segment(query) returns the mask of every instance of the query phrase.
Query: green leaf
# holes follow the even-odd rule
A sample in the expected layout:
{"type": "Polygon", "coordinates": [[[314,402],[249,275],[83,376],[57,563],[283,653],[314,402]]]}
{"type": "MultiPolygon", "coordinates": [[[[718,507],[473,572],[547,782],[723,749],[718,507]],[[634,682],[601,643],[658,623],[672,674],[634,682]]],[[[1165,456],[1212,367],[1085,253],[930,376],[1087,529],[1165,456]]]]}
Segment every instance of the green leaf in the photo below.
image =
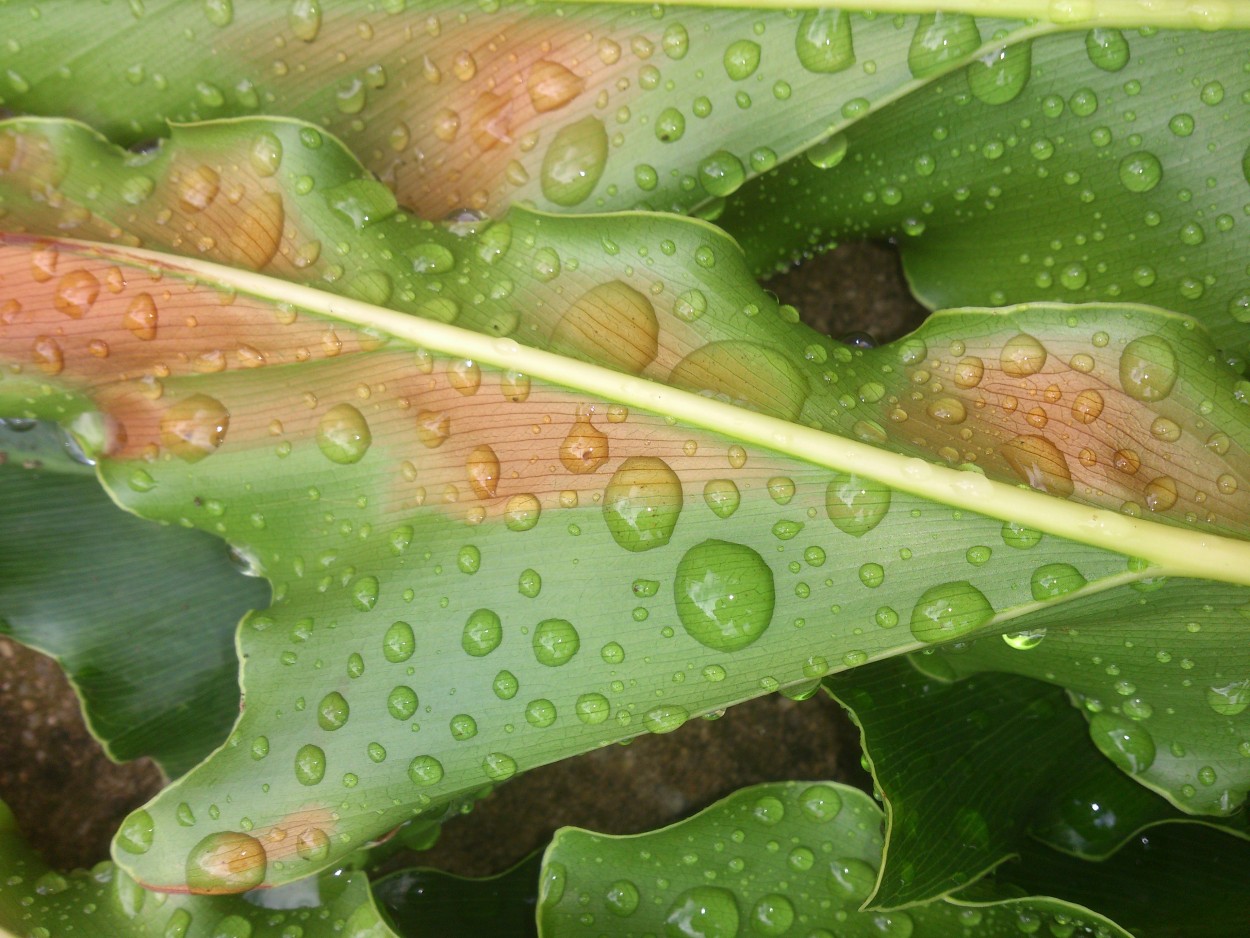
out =
{"type": "MultiPolygon", "coordinates": [[[[856,12],[792,15],[787,11],[674,9],[604,5],[497,4],[469,9],[447,1],[404,4],[200,5],[150,0],[140,9],[72,0],[45,6],[34,20],[15,8],[0,11],[4,34],[13,37],[0,87],[0,103],[16,112],[77,117],[126,146],[166,135],[166,124],[268,113],[310,120],[343,139],[407,206],[432,219],[468,208],[495,214],[517,201],[555,210],[598,211],[646,207],[716,213],[720,200],[750,178],[830,135],[894,97],[960,67],[1024,27],[1020,20],[943,14],[894,17],[856,12]]],[[[1026,28],[1030,34],[1055,28],[1045,24],[1026,28]]]]}
{"type": "Polygon", "coordinates": [[[120,513],[85,467],[65,456],[64,438],[44,425],[23,433],[6,432],[0,438],[0,492],[0,543],[11,546],[0,553],[0,632],[56,658],[65,668],[82,702],[88,726],[112,758],[122,761],[149,754],[170,776],[182,775],[224,739],[237,715],[238,701],[234,630],[244,611],[269,604],[268,584],[242,577],[219,540],[203,533],[166,528],[120,513]],[[160,574],[162,589],[152,589],[153,577],[160,574]],[[42,447],[31,449],[32,438],[42,438],[42,447]],[[51,465],[70,471],[52,473],[51,465]],[[36,460],[39,468],[22,468],[36,460]]]}
{"type": "Polygon", "coordinates": [[[749,184],[735,195],[719,222],[740,240],[757,270],[768,270],[834,241],[876,237],[898,238],[912,288],[929,306],[996,305],[1048,299],[1077,302],[1116,300],[1157,304],[1201,319],[1217,345],[1244,359],[1250,310],[1243,261],[1243,204],[1248,193],[1246,142],[1240,120],[1245,32],[1196,33],[1140,29],[1061,33],[1003,46],[1001,68],[1032,61],[1027,85],[1003,101],[979,92],[979,63],[901,98],[847,130],[838,165],[822,169],[814,151],[749,184]]]}
{"type": "Polygon", "coordinates": [[[1043,892],[1077,904],[1091,903],[1140,938],[1185,938],[1193,935],[1233,938],[1244,934],[1246,921],[1250,918],[1250,904],[1239,875],[1250,858],[1250,845],[1204,824],[1177,822],[1152,827],[1108,859],[1098,863],[1083,862],[1036,845],[1025,849],[1020,860],[1003,865],[996,871],[994,883],[984,883],[988,895],[1043,892]]]}
{"type": "Polygon", "coordinates": [[[202,938],[243,935],[261,937],[298,934],[310,938],[345,936],[352,938],[398,938],[376,909],[365,874],[338,869],[320,877],[260,896],[234,897],[174,896],[147,892],[114,863],[102,862],[91,869],[63,873],[52,870],[19,837],[11,811],[0,801],[0,932],[43,938],[70,933],[85,938],[117,938],[128,935],[157,935],[202,938]]]}
{"type": "MultiPolygon", "coordinates": [[[[879,886],[871,898],[873,907],[893,908],[956,891],[1012,855],[1030,852],[1033,835],[1072,852],[1099,858],[1110,854],[1145,827],[1183,816],[1165,801],[1118,773],[1088,739],[1081,716],[1066,703],[1063,693],[1039,681],[984,672],[949,685],[917,671],[906,659],[894,658],[832,678],[826,684],[862,728],[865,751],[887,815],[887,848],[879,886]]],[[[1244,831],[1244,816],[1230,821],[1244,831]]]]}
{"type": "Polygon", "coordinates": [[[1043,609],[1030,619],[1028,634],[1008,642],[993,636],[933,652],[925,666],[949,677],[985,670],[1022,674],[1065,686],[1085,713],[1093,742],[1110,760],[1186,812],[1228,816],[1239,808],[1250,785],[1250,724],[1244,714],[1250,699],[1246,692],[1250,661],[1241,638],[1250,609],[1250,590],[1195,580],[1161,582],[1148,580],[1081,598],[1068,606],[1043,609]]]}
{"type": "MultiPolygon", "coordinates": [[[[385,263],[408,257],[415,291],[432,256],[446,308],[481,335],[240,271],[115,247],[100,254],[46,241],[14,241],[6,262],[14,301],[23,305],[5,340],[15,370],[0,389],[11,414],[71,421],[100,409],[127,432],[102,435],[102,476],[119,502],[144,515],[221,534],[275,583],[275,606],[243,628],[245,710],[226,747],[145,810],[160,834],[129,862],[142,880],[178,889],[202,839],[243,834],[264,845],[269,883],[305,875],[414,815],[440,816],[446,804],[525,768],[701,714],[782,686],[809,684],[831,671],[1039,611],[1030,573],[1062,559],[1084,577],[1068,599],[1169,572],[1243,579],[1245,544],[1103,512],[843,439],[801,422],[893,443],[873,414],[890,403],[887,388],[919,387],[921,364],[953,374],[961,360],[929,352],[929,332],[868,354],[807,332],[751,282],[733,245],[706,225],[648,217],[558,219],[517,211],[492,226],[434,228],[397,212],[365,226],[366,249],[385,263]],[[1066,535],[1032,554],[1011,550],[1038,538],[1021,524],[1066,535]],[[852,538],[859,563],[826,565],[827,556],[852,538]],[[1116,549],[1128,542],[1149,564],[1129,567],[1116,549]],[[317,829],[301,854],[290,834],[317,829]]],[[[1048,384],[1090,374],[1137,424],[1209,389],[1230,445],[1195,451],[1195,465],[1243,475],[1244,429],[1232,372],[1210,372],[1200,330],[1145,308],[1121,308],[1113,342],[1088,341],[1090,369],[1061,364],[1102,310],[1044,307],[936,318],[931,335],[991,362],[992,391],[1046,398],[1048,384]],[[1143,372],[1152,393],[1128,393],[1143,377],[1122,364],[1145,338],[1168,343],[1168,369],[1143,372]]],[[[147,234],[170,205],[166,237],[183,246],[254,230],[249,220],[278,205],[297,233],[304,217],[344,225],[341,183],[303,203],[224,162],[264,132],[299,134],[298,125],[244,122],[185,131],[218,152],[221,170],[174,147],[156,157],[162,193],[127,221],[147,234]]],[[[56,163],[39,125],[20,124],[11,138],[20,180],[56,163]]],[[[356,172],[334,145],[326,142],[296,159],[356,172]]],[[[1059,495],[1053,477],[1004,456],[998,464],[1059,495]]],[[[894,444],[926,453],[923,435],[894,444]]]]}
{"type": "Polygon", "coordinates": [[[489,934],[498,938],[526,938],[536,934],[535,913],[540,867],[540,856],[536,854],[495,877],[474,879],[455,876],[435,870],[418,868],[398,871],[379,879],[373,887],[376,900],[401,933],[436,938],[459,938],[466,935],[489,934]]]}
{"type": "Polygon", "coordinates": [[[881,859],[880,810],[864,792],[829,782],[790,782],[756,786],[741,790],[690,819],[652,833],[619,837],[599,835],[573,828],[561,829],[544,855],[544,873],[539,899],[539,929],[544,936],[665,934],[670,935],[800,934],[849,936],[1016,936],[1047,925],[1069,935],[1129,934],[1113,922],[1077,904],[1041,897],[973,903],[947,898],[891,912],[859,910],[873,889],[881,859]]]}

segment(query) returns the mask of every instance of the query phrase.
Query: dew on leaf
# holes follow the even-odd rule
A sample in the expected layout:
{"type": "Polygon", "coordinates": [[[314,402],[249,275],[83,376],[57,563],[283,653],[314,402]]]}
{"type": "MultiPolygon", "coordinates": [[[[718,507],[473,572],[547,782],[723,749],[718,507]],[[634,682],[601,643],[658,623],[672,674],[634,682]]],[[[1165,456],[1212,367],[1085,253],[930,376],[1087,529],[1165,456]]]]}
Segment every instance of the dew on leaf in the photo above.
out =
{"type": "Polygon", "coordinates": [[[215,398],[201,394],[194,394],[173,405],[161,416],[161,444],[178,457],[188,462],[196,462],[215,452],[225,439],[230,424],[230,414],[223,404],[215,398]]]}
{"type": "Polygon", "coordinates": [[[580,636],[571,622],[563,619],[552,618],[541,621],[533,631],[532,645],[535,657],[539,663],[551,667],[558,667],[568,662],[580,649],[580,636]]]}
{"type": "Polygon", "coordinates": [[[718,517],[727,518],[736,512],[740,503],[740,494],[736,485],[732,480],[724,479],[708,480],[704,487],[703,494],[705,503],[718,517]]]}
{"type": "Polygon", "coordinates": [[[557,325],[551,340],[551,350],[637,374],[641,373],[657,356],[659,345],[659,326],[652,302],[643,294],[618,279],[591,288],[572,304],[557,325]]]}
{"type": "Polygon", "coordinates": [[[397,685],[389,692],[387,700],[387,710],[393,718],[399,720],[407,720],[415,714],[418,706],[418,697],[415,691],[406,685],[397,685]]]}
{"type": "Polygon", "coordinates": [[[994,610],[983,593],[967,581],[956,581],[930,587],[921,595],[911,613],[911,631],[919,641],[931,643],[949,641],[973,632],[990,621],[994,615],[994,610]]]}
{"type": "Polygon", "coordinates": [[[471,613],[467,619],[462,634],[461,644],[464,651],[472,657],[482,657],[489,654],[497,648],[502,640],[502,624],[498,615],[490,609],[480,608],[471,613]]]}
{"type": "Polygon", "coordinates": [[[1089,722],[1089,733],[1096,747],[1119,768],[1132,774],[1138,774],[1147,770],[1154,762],[1156,755],[1156,746],[1152,736],[1144,726],[1106,711],[1092,715],[1089,722]]]}
{"type": "Polygon", "coordinates": [[[323,780],[326,769],[326,757],[324,751],[318,746],[311,744],[305,744],[296,753],[294,764],[294,772],[296,779],[301,785],[310,786],[317,785],[323,780]]]}
{"type": "Polygon", "coordinates": [[[667,544],[672,536],[683,506],[681,481],[665,461],[656,457],[636,456],[625,460],[616,471],[605,489],[602,510],[609,531],[618,545],[632,552],[646,551],[667,544]]]}
{"type": "Polygon", "coordinates": [[[804,13],[796,30],[795,49],[800,65],[807,71],[819,74],[830,74],[842,71],[854,64],[855,60],[851,22],[851,12],[847,10],[809,10],[804,13]]]}
{"type": "Polygon", "coordinates": [[[565,208],[578,205],[589,197],[603,173],[608,155],[608,136],[602,120],[593,116],[587,116],[560,129],[552,139],[544,157],[540,178],[543,194],[550,201],[565,208]]]}
{"type": "Polygon", "coordinates": [[[889,510],[892,492],[884,484],[849,473],[837,473],[829,482],[826,491],[825,506],[828,517],[839,530],[856,537],[862,537],[878,525],[889,510]]]}
{"type": "Polygon", "coordinates": [[[231,894],[244,892],[254,888],[264,881],[267,868],[267,856],[261,841],[243,832],[225,831],[207,835],[190,850],[185,864],[186,882],[189,889],[202,894],[231,894]]]}
{"type": "Polygon", "coordinates": [[[746,647],[758,639],[772,622],[775,599],[773,574],[764,559],[753,549],[744,545],[718,540],[706,540],[687,551],[679,563],[674,584],[674,596],[680,621],[689,635],[701,644],[718,651],[735,651],[746,647]]]}
{"type": "Polygon", "coordinates": [[[1066,458],[1062,452],[1046,437],[1035,435],[1020,435],[1000,446],[1000,453],[1019,478],[1037,490],[1065,498],[1072,495],[1075,488],[1066,458]]]}
{"type": "Polygon", "coordinates": [[[431,755],[421,755],[412,759],[408,767],[408,776],[414,784],[424,787],[436,784],[442,780],[445,771],[440,761],[431,755]]]}
{"type": "Polygon", "coordinates": [[[319,419],[316,437],[319,449],[331,461],[338,464],[353,464],[360,461],[371,446],[372,436],[368,423],[360,411],[350,404],[342,403],[332,407],[319,419]]]}
{"type": "Polygon", "coordinates": [[[415,651],[415,635],[410,624],[403,621],[396,621],[387,630],[383,639],[383,654],[387,661],[393,663],[398,663],[408,660],[415,651]]]}
{"type": "Polygon", "coordinates": [[[1119,361],[1119,376],[1121,386],[1130,397],[1143,402],[1151,402],[1165,399],[1171,392],[1178,374],[1178,365],[1175,352],[1168,340],[1160,336],[1148,335],[1134,339],[1124,348],[1119,361]]]}
{"type": "Polygon", "coordinates": [[[921,14],[912,37],[907,58],[909,69],[915,78],[924,78],[942,71],[951,63],[967,56],[980,47],[981,39],[974,17],[966,14],[950,13],[921,14]]]}
{"type": "Polygon", "coordinates": [[[318,724],[322,730],[332,731],[342,728],[348,722],[350,710],[347,700],[338,691],[333,691],[324,696],[318,705],[317,712],[318,724]]]}
{"type": "Polygon", "coordinates": [[[740,913],[733,893],[726,889],[705,885],[691,888],[681,893],[668,908],[665,920],[665,934],[669,936],[701,936],[705,938],[735,938],[739,933],[740,913]]]}

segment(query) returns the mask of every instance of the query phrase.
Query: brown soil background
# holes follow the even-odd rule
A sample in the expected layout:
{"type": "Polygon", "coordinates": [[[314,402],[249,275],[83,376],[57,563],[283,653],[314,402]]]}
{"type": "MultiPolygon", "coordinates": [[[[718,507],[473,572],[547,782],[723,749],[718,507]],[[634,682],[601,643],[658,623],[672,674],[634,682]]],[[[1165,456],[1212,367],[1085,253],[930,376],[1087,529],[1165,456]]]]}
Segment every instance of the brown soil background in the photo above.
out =
{"type": "MultiPolygon", "coordinates": [[[[717,721],[695,720],[670,735],[645,737],[532,771],[496,791],[469,814],[446,824],[438,845],[417,857],[418,863],[465,875],[481,876],[500,872],[546,843],[555,829],[570,824],[608,833],[633,833],[670,823],[747,784],[784,779],[837,779],[866,788],[869,780],[859,764],[858,732],[838,706],[821,694],[801,704],[773,695],[739,705],[717,721]]],[[[88,867],[108,855],[108,842],[123,816],[155,794],[161,786],[160,772],[146,759],[120,766],[109,761],[83,724],[76,700],[56,662],[0,637],[0,797],[13,809],[23,833],[53,867],[88,867]]],[[[837,338],[853,331],[865,331],[884,342],[917,327],[924,315],[903,281],[895,252],[885,245],[848,245],[765,284],[784,301],[796,306],[810,325],[837,338]]]]}

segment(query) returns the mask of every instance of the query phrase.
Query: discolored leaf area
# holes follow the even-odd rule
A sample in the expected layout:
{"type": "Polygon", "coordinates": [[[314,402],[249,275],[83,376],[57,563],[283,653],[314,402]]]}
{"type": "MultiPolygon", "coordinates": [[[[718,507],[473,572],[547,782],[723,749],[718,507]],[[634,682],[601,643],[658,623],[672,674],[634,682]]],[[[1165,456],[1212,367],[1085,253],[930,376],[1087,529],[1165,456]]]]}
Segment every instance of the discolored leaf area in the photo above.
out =
{"type": "Polygon", "coordinates": [[[111,938],[126,934],[158,934],[200,938],[225,935],[272,936],[297,934],[309,938],[343,934],[355,938],[397,938],[374,904],[366,875],[358,871],[337,870],[258,899],[253,897],[172,896],[150,893],[111,862],[102,862],[91,869],[64,874],[51,869],[20,839],[9,807],[0,802],[0,858],[6,877],[0,881],[0,926],[6,933],[39,936],[71,934],[93,938],[111,938]]]}
{"type": "Polygon", "coordinates": [[[682,211],[716,200],[897,96],[992,50],[1007,34],[1048,32],[1056,27],[994,17],[902,16],[844,11],[794,13],[786,11],[508,3],[466,7],[455,3],[221,4],[145,3],[141,9],[72,0],[41,5],[36,18],[14,5],[0,12],[6,34],[13,37],[0,102],[14,112],[78,117],[127,147],[167,135],[166,124],[268,113],[312,121],[341,138],[407,207],[432,220],[466,208],[496,214],[514,202],[579,212],[647,208],[682,211]]]}
{"type": "Polygon", "coordinates": [[[539,924],[542,935],[605,934],[804,934],[849,936],[902,935],[1014,936],[1047,927],[1072,935],[1129,935],[1116,924],[1074,903],[1049,898],[943,899],[890,912],[860,909],[872,891],[882,859],[881,809],[862,791],[828,782],[791,782],[745,788],[692,818],[656,832],[629,837],[609,837],[567,827],[558,833],[544,856],[544,872],[539,899],[539,924]]]}

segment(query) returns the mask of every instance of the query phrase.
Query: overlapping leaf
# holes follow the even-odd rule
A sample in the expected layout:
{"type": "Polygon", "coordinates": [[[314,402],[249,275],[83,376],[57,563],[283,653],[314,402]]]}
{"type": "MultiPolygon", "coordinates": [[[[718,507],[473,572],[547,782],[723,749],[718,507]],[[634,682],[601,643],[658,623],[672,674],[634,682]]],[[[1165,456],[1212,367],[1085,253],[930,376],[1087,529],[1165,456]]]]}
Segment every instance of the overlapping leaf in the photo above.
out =
{"type": "Polygon", "coordinates": [[[545,855],[545,873],[539,900],[539,924],[542,935],[734,934],[848,936],[905,935],[1014,936],[1047,927],[1068,935],[1129,935],[1115,923],[1073,902],[1037,897],[972,902],[944,899],[890,912],[859,910],[873,889],[881,859],[880,808],[862,791],[827,782],[793,782],[747,787],[688,820],[656,832],[615,838],[569,828],[559,831],[545,855]]]}
{"type": "MultiPolygon", "coordinates": [[[[649,207],[683,211],[732,192],[746,180],[864,116],[885,101],[964,64],[1024,27],[1020,20],[940,14],[899,16],[843,11],[794,15],[786,11],[508,3],[470,7],[452,3],[258,4],[147,2],[141,9],[70,1],[43,5],[34,19],[17,7],[0,8],[0,27],[11,38],[0,102],[17,112],[79,117],[126,145],[166,135],[166,123],[263,114],[302,117],[338,135],[410,207],[429,219],[467,208],[496,213],[517,200],[551,208],[593,211],[649,207]]],[[[1046,24],[1027,28],[1030,35],[1055,28],[1046,24]]]]}
{"type": "MultiPolygon", "coordinates": [[[[1035,854],[1033,838],[1088,859],[1103,859],[1146,828],[1183,817],[1173,806],[1114,769],[1088,738],[1081,716],[1068,705],[1063,693],[1039,681],[986,673],[949,684],[917,671],[905,658],[894,658],[828,680],[827,685],[862,727],[864,747],[887,814],[886,848],[878,887],[870,899],[873,907],[897,907],[959,890],[1005,859],[1022,853],[1035,854]]],[[[1037,635],[1009,636],[1014,645],[1032,644],[1037,635]]],[[[1239,832],[1245,832],[1244,814],[1229,819],[1239,832]]]]}
{"type": "Polygon", "coordinates": [[[934,307],[1011,303],[1048,299],[1079,302],[1111,299],[1151,303],[1196,317],[1208,326],[1217,345],[1244,359],[1250,314],[1244,263],[1244,205],[1250,192],[1246,168],[1247,142],[1240,114],[1248,85],[1242,62],[1247,33],[1095,30],[1051,35],[1005,47],[994,66],[1021,79],[1016,84],[982,85],[974,68],[930,84],[847,130],[833,160],[812,152],[743,187],[720,219],[762,271],[832,241],[888,236],[899,239],[906,271],[919,297],[934,307]]]}

